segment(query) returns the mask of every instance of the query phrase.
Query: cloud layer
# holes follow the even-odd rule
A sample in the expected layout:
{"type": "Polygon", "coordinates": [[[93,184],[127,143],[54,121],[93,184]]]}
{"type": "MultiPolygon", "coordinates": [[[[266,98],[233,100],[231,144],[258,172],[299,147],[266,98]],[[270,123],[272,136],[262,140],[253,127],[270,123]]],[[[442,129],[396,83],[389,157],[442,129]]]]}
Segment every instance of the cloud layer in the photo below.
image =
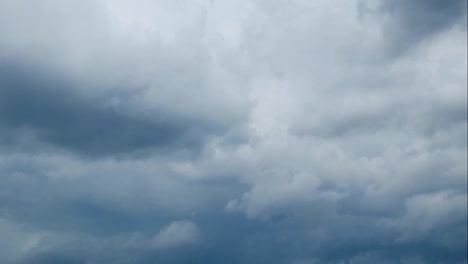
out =
{"type": "Polygon", "coordinates": [[[440,263],[467,263],[467,99],[466,1],[389,1],[385,0],[325,1],[242,0],[233,2],[221,1],[45,1],[37,2],[0,0],[0,189],[0,234],[0,259],[2,263],[440,263]]]}

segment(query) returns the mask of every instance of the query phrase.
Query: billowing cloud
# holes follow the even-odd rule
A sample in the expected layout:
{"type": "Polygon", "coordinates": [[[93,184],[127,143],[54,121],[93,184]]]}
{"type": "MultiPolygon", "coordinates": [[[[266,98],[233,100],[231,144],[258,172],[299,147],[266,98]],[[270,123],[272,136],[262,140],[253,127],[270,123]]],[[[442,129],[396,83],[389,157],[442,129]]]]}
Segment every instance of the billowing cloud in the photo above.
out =
{"type": "Polygon", "coordinates": [[[0,242],[0,263],[417,263],[467,263],[467,99],[466,1],[395,1],[379,0],[301,1],[265,0],[217,1],[61,1],[49,0],[38,2],[0,0],[0,190],[0,232],[7,242],[0,242]]]}

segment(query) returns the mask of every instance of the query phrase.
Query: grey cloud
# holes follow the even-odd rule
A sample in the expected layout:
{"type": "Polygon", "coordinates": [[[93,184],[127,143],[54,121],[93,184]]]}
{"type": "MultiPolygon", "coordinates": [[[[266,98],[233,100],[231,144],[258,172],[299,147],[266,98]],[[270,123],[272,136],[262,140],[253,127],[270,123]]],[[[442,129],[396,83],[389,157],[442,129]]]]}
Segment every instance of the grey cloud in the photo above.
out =
{"type": "Polygon", "coordinates": [[[377,16],[389,17],[389,22],[383,22],[385,33],[389,36],[388,40],[391,44],[389,45],[392,53],[400,55],[410,49],[424,40],[444,31],[456,26],[466,29],[467,0],[450,0],[446,1],[442,0],[421,0],[409,1],[399,0],[395,1],[389,0],[378,1],[377,16]]]}
{"type": "Polygon", "coordinates": [[[416,38],[430,34],[448,28],[461,19],[466,12],[466,0],[448,0],[450,1],[434,0],[427,1],[421,0],[414,1],[384,1],[383,9],[395,16],[399,23],[402,23],[402,28],[405,28],[410,31],[416,38]]]}
{"type": "Polygon", "coordinates": [[[168,248],[180,246],[196,244],[200,243],[201,233],[195,223],[184,220],[179,221],[173,221],[169,224],[161,229],[160,231],[153,239],[154,246],[157,248],[168,248]]]}
{"type": "Polygon", "coordinates": [[[457,25],[466,15],[463,1],[379,1],[371,20],[359,19],[360,0],[326,1],[240,0],[230,4],[222,1],[103,1],[96,5],[83,1],[59,2],[53,0],[30,5],[25,1],[0,2],[0,33],[9,37],[1,38],[0,93],[0,230],[12,243],[0,243],[0,261],[13,263],[316,263],[466,263],[466,52],[466,28],[457,25]]]}
{"type": "Polygon", "coordinates": [[[239,195],[245,188],[231,180],[198,181],[194,182],[179,175],[173,171],[163,162],[153,159],[144,161],[100,160],[89,163],[89,159],[81,160],[38,154],[26,158],[24,154],[6,155],[2,154],[0,161],[0,174],[2,181],[0,188],[0,210],[2,217],[14,222],[20,222],[35,229],[57,232],[79,232],[100,235],[111,235],[117,233],[138,231],[154,233],[175,218],[186,218],[198,213],[204,213],[223,207],[225,202],[231,197],[239,195]],[[227,184],[231,186],[229,190],[220,190],[227,184]],[[139,166],[140,170],[135,170],[135,166],[139,166]]]}
{"type": "Polygon", "coordinates": [[[174,149],[186,150],[190,152],[199,148],[207,137],[216,133],[221,127],[216,124],[203,120],[188,119],[163,110],[140,115],[122,107],[116,107],[111,104],[112,97],[121,97],[121,101],[130,100],[129,96],[125,94],[100,98],[85,97],[76,91],[82,84],[71,81],[69,77],[48,71],[13,63],[3,63],[1,67],[0,86],[0,125],[4,136],[3,145],[21,145],[21,135],[27,135],[23,141],[38,141],[83,155],[96,156],[116,155],[155,149],[159,151],[174,149]]]}

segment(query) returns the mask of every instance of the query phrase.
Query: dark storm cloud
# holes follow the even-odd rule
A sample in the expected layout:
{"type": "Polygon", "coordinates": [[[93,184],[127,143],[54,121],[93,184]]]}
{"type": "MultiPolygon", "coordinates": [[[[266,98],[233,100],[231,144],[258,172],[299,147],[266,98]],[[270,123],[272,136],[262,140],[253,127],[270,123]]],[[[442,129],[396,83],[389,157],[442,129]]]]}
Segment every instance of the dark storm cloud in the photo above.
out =
{"type": "MultiPolygon", "coordinates": [[[[159,223],[154,218],[161,220],[165,218],[160,214],[155,212],[146,214],[141,214],[126,211],[113,204],[106,204],[94,199],[85,197],[84,191],[87,187],[81,183],[75,182],[75,191],[68,189],[70,185],[61,181],[50,180],[41,173],[39,167],[28,172],[24,168],[14,170],[13,172],[3,169],[1,173],[2,183],[0,190],[0,206],[2,215],[14,221],[20,221],[36,228],[68,232],[72,231],[99,234],[110,234],[128,231],[138,226],[143,229],[159,223]],[[79,195],[66,195],[76,191],[78,190],[79,195]],[[69,190],[63,192],[64,188],[69,190]]],[[[28,167],[24,163],[22,167],[28,167]]]]}
{"type": "Polygon", "coordinates": [[[401,0],[382,0],[380,10],[389,15],[392,23],[386,29],[391,37],[392,49],[398,54],[405,51],[423,40],[450,28],[454,26],[460,26],[466,29],[466,24],[467,0],[413,0],[409,1],[401,0]]]}
{"type": "MultiPolygon", "coordinates": [[[[145,234],[153,234],[162,226],[174,218],[185,217],[194,213],[200,204],[205,204],[205,208],[208,212],[214,208],[221,208],[228,199],[245,191],[245,187],[232,180],[221,180],[193,182],[181,179],[174,175],[160,176],[156,169],[151,170],[155,175],[146,176],[141,172],[131,170],[130,178],[125,166],[116,170],[106,168],[104,160],[104,168],[93,167],[91,175],[83,175],[77,178],[55,178],[50,176],[59,166],[65,166],[66,176],[75,168],[69,168],[61,162],[44,166],[43,162],[20,158],[16,161],[12,160],[0,163],[0,216],[14,222],[19,222],[40,230],[51,230],[55,232],[76,232],[102,236],[111,236],[116,234],[132,232],[136,230],[145,234]],[[168,184],[159,183],[155,186],[150,186],[147,177],[156,178],[168,184]],[[231,185],[229,190],[220,191],[220,186],[231,185]]],[[[7,156],[0,156],[0,159],[8,160],[7,156]]]]}
{"type": "Polygon", "coordinates": [[[77,259],[85,263],[188,263],[292,263],[296,260],[316,260],[311,263],[339,263],[344,260],[352,263],[463,263],[465,257],[463,244],[442,248],[437,239],[446,239],[447,233],[454,238],[461,239],[462,229],[447,229],[445,233],[435,233],[431,240],[397,243],[392,242],[395,237],[393,233],[380,229],[372,218],[353,217],[327,213],[321,216],[304,214],[306,210],[302,208],[298,214],[280,222],[270,221],[253,221],[237,216],[228,216],[217,213],[194,217],[203,232],[204,240],[202,245],[160,250],[147,244],[127,246],[132,237],[124,233],[123,239],[110,235],[91,238],[73,234],[70,239],[48,247],[32,250],[19,263],[33,263],[45,259],[53,260],[57,257],[70,260],[77,259]],[[310,226],[322,226],[320,230],[310,229],[310,226]],[[304,236],[304,231],[312,236],[304,236]]]}
{"type": "MultiPolygon", "coordinates": [[[[109,98],[102,96],[98,98],[79,94],[76,90],[82,84],[58,73],[26,66],[20,63],[9,63],[3,62],[0,66],[0,133],[2,137],[0,141],[5,146],[19,145],[25,133],[32,138],[26,139],[30,142],[37,141],[84,155],[95,156],[115,155],[150,149],[165,150],[173,148],[191,151],[196,150],[207,136],[216,132],[220,127],[201,120],[190,120],[179,117],[162,110],[148,114],[142,115],[112,106],[109,98]]],[[[116,95],[125,101],[128,94],[116,95]]]]}

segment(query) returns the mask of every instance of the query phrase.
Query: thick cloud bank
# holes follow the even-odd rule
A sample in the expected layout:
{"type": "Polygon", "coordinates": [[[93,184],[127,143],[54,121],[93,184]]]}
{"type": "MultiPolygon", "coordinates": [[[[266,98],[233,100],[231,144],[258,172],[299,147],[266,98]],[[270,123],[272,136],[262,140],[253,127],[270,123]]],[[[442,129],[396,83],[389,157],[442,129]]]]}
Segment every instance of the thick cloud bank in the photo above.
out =
{"type": "Polygon", "coordinates": [[[0,262],[13,264],[40,263],[354,263],[467,263],[467,0],[440,1],[368,0],[309,1],[259,0],[224,1],[220,0],[62,1],[0,0],[0,262]]]}

